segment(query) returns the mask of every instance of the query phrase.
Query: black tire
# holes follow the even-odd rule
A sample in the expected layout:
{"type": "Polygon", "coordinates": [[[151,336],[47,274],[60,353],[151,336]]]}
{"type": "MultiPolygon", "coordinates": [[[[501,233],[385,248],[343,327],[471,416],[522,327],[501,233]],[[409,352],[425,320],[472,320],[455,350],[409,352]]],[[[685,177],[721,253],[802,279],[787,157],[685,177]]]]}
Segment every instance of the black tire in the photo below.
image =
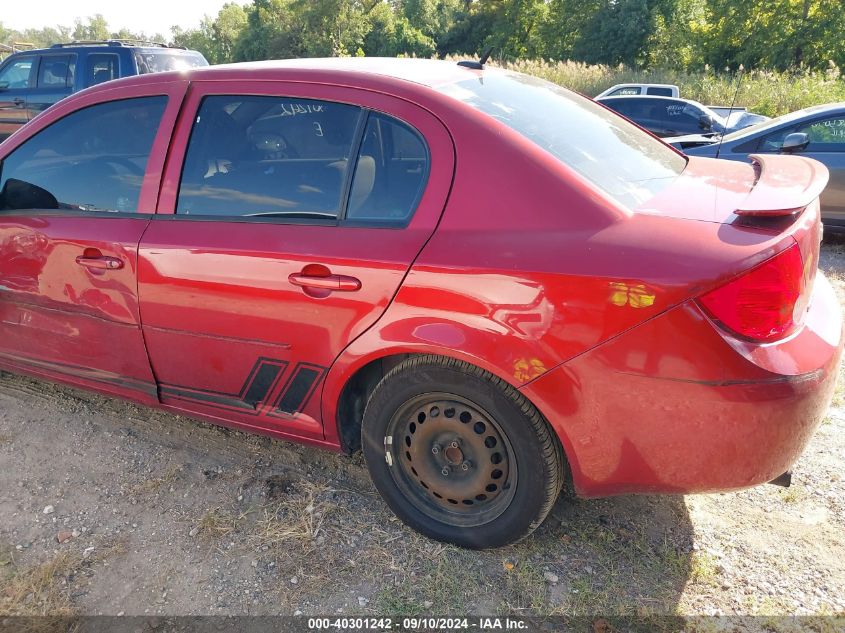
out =
{"type": "Polygon", "coordinates": [[[558,440],[538,410],[517,390],[489,372],[460,361],[437,356],[419,356],[408,359],[391,370],[376,387],[367,404],[362,425],[362,448],[373,482],[394,513],[410,527],[433,539],[473,549],[498,547],[518,541],[539,527],[551,509],[562,487],[564,458],[558,440]]]}

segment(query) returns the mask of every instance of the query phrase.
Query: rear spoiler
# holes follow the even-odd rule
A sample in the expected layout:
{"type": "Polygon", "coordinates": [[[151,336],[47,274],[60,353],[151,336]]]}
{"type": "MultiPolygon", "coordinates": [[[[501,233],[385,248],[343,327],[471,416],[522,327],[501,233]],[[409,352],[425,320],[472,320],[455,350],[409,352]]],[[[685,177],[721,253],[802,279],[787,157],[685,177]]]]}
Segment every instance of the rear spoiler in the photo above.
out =
{"type": "Polygon", "coordinates": [[[799,212],[819,197],[828,183],[829,175],[828,169],[822,163],[808,158],[786,155],[767,155],[753,154],[749,156],[757,172],[757,182],[745,200],[735,212],[739,216],[773,217],[786,216],[799,212]]]}

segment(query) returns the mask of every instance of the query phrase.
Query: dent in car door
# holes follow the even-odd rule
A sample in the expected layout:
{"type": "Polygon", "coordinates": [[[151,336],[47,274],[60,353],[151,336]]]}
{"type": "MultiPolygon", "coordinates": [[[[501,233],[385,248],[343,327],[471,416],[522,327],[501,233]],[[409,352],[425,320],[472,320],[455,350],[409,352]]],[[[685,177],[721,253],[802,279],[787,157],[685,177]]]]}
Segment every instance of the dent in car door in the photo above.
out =
{"type": "Polygon", "coordinates": [[[59,109],[4,156],[0,186],[0,361],[13,367],[149,402],[156,401],[156,391],[140,329],[137,295],[137,246],[154,208],[166,145],[185,85],[173,83],[162,86],[145,86],[143,91],[122,90],[123,100],[100,102],[84,99],[83,104],[59,109]]]}
{"type": "Polygon", "coordinates": [[[411,264],[434,229],[448,195],[454,163],[452,141],[442,124],[428,112],[401,99],[347,88],[278,82],[213,84],[195,83],[186,107],[193,114],[175,137],[157,215],[140,246],[139,289],[145,337],[163,402],[194,413],[318,440],[323,438],[318,395],[324,374],[340,352],[383,314],[411,264]],[[401,177],[425,179],[410,221],[394,222],[397,205],[382,206],[384,216],[374,219],[366,198],[379,189],[385,163],[383,154],[370,155],[366,135],[378,127],[368,108],[384,112],[422,132],[430,154],[404,165],[401,177]],[[355,182],[344,177],[339,209],[349,208],[357,218],[335,219],[331,211],[340,173],[355,168],[355,182]],[[336,155],[341,149],[345,144],[352,138],[351,160],[336,155]],[[272,108],[261,99],[277,99],[272,108]]]}

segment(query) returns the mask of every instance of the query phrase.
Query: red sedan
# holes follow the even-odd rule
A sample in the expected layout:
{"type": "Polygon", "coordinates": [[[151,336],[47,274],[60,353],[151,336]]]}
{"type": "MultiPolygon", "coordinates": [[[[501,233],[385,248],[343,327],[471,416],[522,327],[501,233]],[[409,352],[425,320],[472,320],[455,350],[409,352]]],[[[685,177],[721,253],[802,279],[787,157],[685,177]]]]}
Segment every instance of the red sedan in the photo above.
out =
{"type": "Polygon", "coordinates": [[[754,165],[686,157],[591,100],[537,79],[503,71],[428,60],[332,59],[226,66],[118,80],[61,101],[0,145],[0,366],[227,425],[346,452],[362,449],[376,485],[397,516],[432,538],[477,548],[507,544],[530,533],[546,516],[568,475],[577,493],[589,497],[638,492],[682,493],[733,489],[768,482],[790,469],[830,403],[842,345],[841,311],[830,285],[817,268],[821,234],[818,198],[828,179],[823,165],[800,157],[760,156],[754,165]]]}

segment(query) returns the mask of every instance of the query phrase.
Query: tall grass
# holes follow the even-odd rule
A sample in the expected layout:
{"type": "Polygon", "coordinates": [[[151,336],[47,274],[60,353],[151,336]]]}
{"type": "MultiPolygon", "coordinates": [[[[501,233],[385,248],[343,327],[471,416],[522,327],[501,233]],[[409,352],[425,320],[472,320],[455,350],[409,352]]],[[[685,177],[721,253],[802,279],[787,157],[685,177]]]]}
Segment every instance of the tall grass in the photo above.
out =
{"type": "MultiPolygon", "coordinates": [[[[692,99],[708,105],[731,105],[736,89],[736,74],[717,73],[710,69],[698,73],[672,70],[638,70],[623,66],[614,67],[569,61],[549,62],[538,60],[523,60],[514,62],[501,62],[497,65],[540,77],[593,97],[612,85],[620,83],[665,83],[679,85],[682,98],[692,99]]],[[[746,107],[753,111],[773,117],[813,105],[835,102],[845,102],[845,82],[838,68],[832,65],[825,73],[801,71],[781,72],[759,70],[747,71],[743,75],[736,105],[746,107]]]]}

